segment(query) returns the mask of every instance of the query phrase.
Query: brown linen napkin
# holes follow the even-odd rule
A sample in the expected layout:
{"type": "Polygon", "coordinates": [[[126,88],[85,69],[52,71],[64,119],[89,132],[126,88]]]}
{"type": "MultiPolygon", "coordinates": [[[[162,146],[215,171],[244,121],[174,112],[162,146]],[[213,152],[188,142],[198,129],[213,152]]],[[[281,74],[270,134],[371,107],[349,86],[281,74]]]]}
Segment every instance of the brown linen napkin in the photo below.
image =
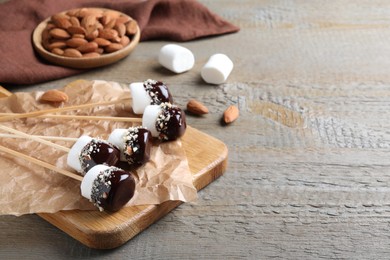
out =
{"type": "Polygon", "coordinates": [[[102,7],[120,11],[136,19],[141,30],[141,41],[157,39],[162,39],[176,41],[187,41],[203,37],[235,32],[239,30],[239,28],[227,22],[217,15],[209,11],[206,7],[194,0],[150,0],[146,1],[136,0],[130,1],[86,0],[69,0],[65,1],[49,0],[12,0],[0,5],[0,84],[33,84],[65,77],[79,73],[84,70],[70,69],[50,64],[41,59],[35,54],[32,46],[31,37],[34,28],[42,21],[53,14],[70,9],[82,7],[102,7]]]}

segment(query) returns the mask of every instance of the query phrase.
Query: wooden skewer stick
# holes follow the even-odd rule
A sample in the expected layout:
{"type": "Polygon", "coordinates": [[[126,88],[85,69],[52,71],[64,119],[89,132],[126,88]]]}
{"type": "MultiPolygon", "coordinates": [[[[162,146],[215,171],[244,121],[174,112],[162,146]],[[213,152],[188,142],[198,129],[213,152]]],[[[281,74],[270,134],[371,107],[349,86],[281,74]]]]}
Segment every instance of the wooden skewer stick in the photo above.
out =
{"type": "MultiPolygon", "coordinates": [[[[125,122],[142,122],[142,118],[136,118],[138,117],[133,118],[125,117],[120,117],[100,116],[89,116],[69,115],[40,115],[35,117],[42,118],[63,119],[68,119],[73,120],[71,119],[82,120],[99,120],[106,121],[125,122]]],[[[0,113],[0,116],[7,116],[18,115],[20,114],[14,113],[0,113]]]]}
{"type": "Polygon", "coordinates": [[[63,169],[61,169],[55,166],[45,162],[32,157],[24,154],[5,147],[1,145],[0,146],[0,151],[16,156],[16,157],[24,159],[30,162],[43,167],[57,172],[68,177],[70,177],[76,180],[81,181],[83,180],[83,177],[74,173],[68,171],[63,169]]]}
{"type": "Polygon", "coordinates": [[[56,119],[67,119],[86,120],[99,120],[106,121],[125,122],[142,122],[142,118],[138,118],[136,117],[132,118],[128,117],[120,117],[100,116],[89,116],[61,115],[48,115],[44,116],[40,116],[40,117],[44,117],[56,119]]]}
{"type": "MultiPolygon", "coordinates": [[[[33,135],[33,136],[42,139],[49,141],[59,141],[72,142],[76,142],[78,139],[79,138],[65,137],[49,136],[33,135]]],[[[31,139],[30,137],[31,135],[27,136],[21,136],[13,134],[0,134],[0,137],[6,138],[10,138],[27,139],[31,139]]]]}
{"type": "Polygon", "coordinates": [[[64,107],[51,109],[42,110],[31,112],[26,113],[14,114],[7,116],[0,117],[0,122],[8,121],[13,119],[20,118],[36,117],[45,114],[69,111],[80,109],[89,108],[95,106],[109,105],[114,104],[120,103],[126,100],[128,100],[131,98],[122,98],[124,99],[120,99],[111,101],[107,101],[92,103],[85,104],[73,106],[64,107]]]}
{"type": "Polygon", "coordinates": [[[65,147],[51,142],[40,138],[33,135],[30,135],[25,133],[6,126],[0,125],[0,129],[12,133],[16,135],[30,139],[47,145],[60,150],[68,153],[71,150],[67,147],[65,147]]]}

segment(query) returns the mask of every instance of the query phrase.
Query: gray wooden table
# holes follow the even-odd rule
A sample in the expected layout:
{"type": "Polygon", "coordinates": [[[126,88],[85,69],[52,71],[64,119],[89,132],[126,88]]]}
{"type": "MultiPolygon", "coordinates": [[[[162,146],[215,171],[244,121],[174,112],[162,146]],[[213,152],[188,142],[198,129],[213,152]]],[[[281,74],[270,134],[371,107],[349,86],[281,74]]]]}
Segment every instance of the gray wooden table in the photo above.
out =
{"type": "Polygon", "coordinates": [[[240,33],[203,39],[181,44],[194,52],[197,64],[191,71],[178,75],[169,73],[158,65],[155,57],[165,41],[142,42],[128,58],[116,64],[72,77],[33,86],[14,87],[11,91],[30,91],[40,89],[58,88],[78,78],[112,80],[126,83],[148,78],[159,79],[169,84],[178,104],[184,107],[189,98],[195,98],[207,105],[211,113],[204,117],[188,116],[188,124],[225,142],[229,148],[229,167],[224,175],[199,193],[200,197],[196,204],[184,204],[121,247],[113,250],[102,251],[89,249],[35,215],[0,217],[0,259],[50,259],[98,257],[102,259],[215,259],[238,258],[264,259],[268,258],[313,259],[385,259],[390,255],[390,65],[390,2],[381,0],[309,1],[201,0],[206,6],[241,28],[240,33]],[[200,69],[209,56],[218,52],[225,53],[234,61],[235,67],[226,84],[215,86],[205,84],[200,77],[200,69]],[[241,114],[239,120],[228,126],[220,125],[222,111],[230,104],[238,105],[241,114]]]}

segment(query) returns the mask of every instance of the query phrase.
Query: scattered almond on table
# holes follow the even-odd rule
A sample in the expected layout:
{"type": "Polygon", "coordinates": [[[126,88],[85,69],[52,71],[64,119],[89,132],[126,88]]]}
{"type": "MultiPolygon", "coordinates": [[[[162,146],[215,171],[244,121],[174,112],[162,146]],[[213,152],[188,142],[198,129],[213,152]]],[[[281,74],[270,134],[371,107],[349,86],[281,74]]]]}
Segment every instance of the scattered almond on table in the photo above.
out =
{"type": "Polygon", "coordinates": [[[56,55],[76,58],[89,57],[97,57],[106,53],[110,53],[115,52],[127,46],[131,41],[133,37],[137,32],[137,22],[131,18],[116,11],[93,8],[82,8],[70,10],[66,12],[52,15],[46,27],[42,33],[42,46],[48,51],[56,55]]]}
{"type": "Polygon", "coordinates": [[[69,99],[67,94],[61,91],[57,90],[53,89],[55,90],[49,90],[44,93],[40,98],[40,101],[43,102],[54,102],[58,103],[63,102],[67,102],[68,100],[69,99]]]}
{"type": "Polygon", "coordinates": [[[201,115],[209,113],[209,111],[207,107],[198,101],[193,99],[191,99],[187,104],[187,110],[191,113],[197,115],[201,115]]]}
{"type": "Polygon", "coordinates": [[[231,105],[224,111],[223,115],[223,119],[226,124],[232,123],[234,121],[239,117],[239,110],[236,106],[232,105],[231,105]]]}

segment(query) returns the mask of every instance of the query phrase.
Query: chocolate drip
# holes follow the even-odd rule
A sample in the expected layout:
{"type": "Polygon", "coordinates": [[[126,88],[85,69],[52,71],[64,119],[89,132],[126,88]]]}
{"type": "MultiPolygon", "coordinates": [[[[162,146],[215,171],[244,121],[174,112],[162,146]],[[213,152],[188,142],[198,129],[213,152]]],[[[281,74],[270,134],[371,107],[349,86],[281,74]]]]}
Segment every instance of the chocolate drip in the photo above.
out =
{"type": "Polygon", "coordinates": [[[167,103],[163,103],[165,104],[161,104],[162,109],[162,113],[158,117],[156,121],[156,128],[159,132],[159,138],[163,140],[174,140],[184,135],[186,128],[186,122],[185,113],[178,107],[174,105],[167,103]]]}
{"type": "Polygon", "coordinates": [[[167,102],[172,103],[173,101],[172,95],[170,93],[167,86],[162,82],[149,79],[143,83],[146,91],[152,99],[151,104],[152,105],[159,105],[159,104],[167,102]]]}
{"type": "Polygon", "coordinates": [[[91,195],[91,200],[101,211],[106,210],[114,212],[122,208],[134,195],[136,183],[133,177],[131,174],[116,167],[111,167],[98,175],[94,182],[91,195]]]}
{"type": "Polygon", "coordinates": [[[93,139],[82,149],[79,160],[80,158],[81,167],[84,173],[88,171],[94,166],[98,164],[104,164],[109,166],[113,166],[117,164],[120,159],[120,150],[113,145],[105,141],[97,139],[93,139]]]}
{"type": "Polygon", "coordinates": [[[125,138],[125,145],[124,154],[127,161],[130,165],[141,165],[147,162],[150,158],[150,151],[152,144],[152,139],[150,131],[145,128],[137,127],[133,127],[135,128],[130,128],[125,138]]]}

